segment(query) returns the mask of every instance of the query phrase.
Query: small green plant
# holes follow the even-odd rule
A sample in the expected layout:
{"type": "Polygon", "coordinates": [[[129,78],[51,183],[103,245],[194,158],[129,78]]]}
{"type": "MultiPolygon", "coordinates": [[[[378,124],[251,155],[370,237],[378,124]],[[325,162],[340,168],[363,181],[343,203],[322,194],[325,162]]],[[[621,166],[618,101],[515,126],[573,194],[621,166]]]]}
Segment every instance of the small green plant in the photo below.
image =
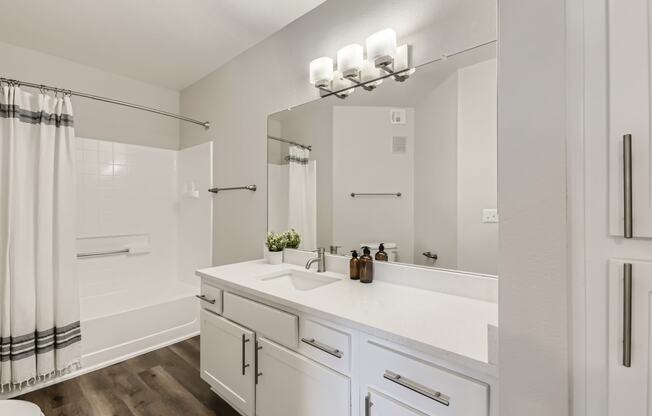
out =
{"type": "Polygon", "coordinates": [[[286,242],[286,246],[287,248],[296,249],[298,248],[301,242],[301,238],[299,234],[293,229],[286,231],[284,234],[286,242]]]}
{"type": "Polygon", "coordinates": [[[276,234],[272,232],[267,232],[266,245],[270,252],[278,252],[283,251],[287,244],[285,233],[276,234]]]}

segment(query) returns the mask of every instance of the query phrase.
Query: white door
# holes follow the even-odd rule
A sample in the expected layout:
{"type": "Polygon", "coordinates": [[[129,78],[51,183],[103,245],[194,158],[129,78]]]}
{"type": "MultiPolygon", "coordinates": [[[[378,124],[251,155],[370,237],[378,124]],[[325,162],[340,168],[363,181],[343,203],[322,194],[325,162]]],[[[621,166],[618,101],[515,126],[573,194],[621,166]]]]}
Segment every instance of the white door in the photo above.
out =
{"type": "Polygon", "coordinates": [[[350,415],[350,382],[349,378],[312,361],[264,338],[259,338],[258,345],[258,370],[260,374],[256,388],[256,416],[345,416],[350,415]]]}
{"type": "Polygon", "coordinates": [[[623,236],[625,215],[624,205],[625,179],[623,168],[623,136],[630,134],[632,143],[632,203],[633,237],[652,237],[652,174],[650,160],[650,152],[652,148],[650,131],[651,113],[650,102],[651,98],[650,37],[650,18],[648,0],[608,0],[609,38],[609,133],[610,159],[609,163],[610,223],[610,234],[616,236],[623,236]]]}
{"type": "Polygon", "coordinates": [[[397,400],[372,389],[370,389],[363,398],[364,408],[363,416],[427,416],[427,415],[397,400]]]}
{"type": "Polygon", "coordinates": [[[255,338],[254,333],[202,308],[201,313],[201,333],[200,342],[201,350],[200,357],[201,377],[223,398],[245,415],[254,416],[255,398],[254,367],[255,349],[255,338]]]}
{"type": "Polygon", "coordinates": [[[609,266],[609,401],[609,416],[647,416],[652,414],[648,399],[652,386],[649,356],[652,351],[650,343],[652,316],[651,303],[652,289],[652,262],[619,260],[611,260],[609,266]],[[627,267],[631,267],[631,320],[627,317],[628,301],[626,283],[627,267]],[[629,321],[631,324],[631,363],[626,362],[628,350],[626,341],[629,337],[625,329],[629,321]]]}

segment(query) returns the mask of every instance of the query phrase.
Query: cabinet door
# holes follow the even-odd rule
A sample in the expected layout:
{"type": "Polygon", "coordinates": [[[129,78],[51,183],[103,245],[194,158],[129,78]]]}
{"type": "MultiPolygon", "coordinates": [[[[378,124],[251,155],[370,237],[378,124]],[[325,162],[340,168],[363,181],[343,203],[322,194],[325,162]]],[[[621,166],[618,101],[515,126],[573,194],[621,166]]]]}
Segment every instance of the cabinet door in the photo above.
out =
{"type": "Polygon", "coordinates": [[[650,345],[652,304],[652,262],[617,260],[611,260],[609,266],[610,270],[609,295],[609,416],[648,416],[651,410],[648,399],[652,386],[650,380],[652,376],[649,359],[652,349],[650,345]],[[628,300],[625,281],[627,273],[626,264],[631,264],[631,320],[627,318],[628,300]],[[624,329],[631,321],[631,363],[628,367],[624,361],[627,350],[625,341],[628,336],[624,329]]]}
{"type": "Polygon", "coordinates": [[[264,338],[259,338],[258,345],[258,370],[260,374],[256,388],[256,415],[261,416],[343,416],[350,415],[350,381],[347,377],[329,369],[264,338]]]}
{"type": "Polygon", "coordinates": [[[218,394],[245,415],[254,416],[255,396],[254,371],[255,345],[254,333],[206,310],[202,309],[201,314],[200,360],[201,376],[213,389],[218,394]]]}
{"type": "Polygon", "coordinates": [[[383,394],[370,388],[363,399],[364,407],[364,416],[427,416],[427,415],[403,403],[396,399],[383,394]]]}
{"type": "Polygon", "coordinates": [[[650,162],[651,141],[650,130],[651,71],[650,64],[650,19],[648,0],[608,0],[609,39],[609,121],[610,171],[609,175],[610,209],[610,234],[617,236],[624,236],[624,206],[623,135],[632,134],[632,203],[633,237],[652,237],[652,174],[650,162]]]}

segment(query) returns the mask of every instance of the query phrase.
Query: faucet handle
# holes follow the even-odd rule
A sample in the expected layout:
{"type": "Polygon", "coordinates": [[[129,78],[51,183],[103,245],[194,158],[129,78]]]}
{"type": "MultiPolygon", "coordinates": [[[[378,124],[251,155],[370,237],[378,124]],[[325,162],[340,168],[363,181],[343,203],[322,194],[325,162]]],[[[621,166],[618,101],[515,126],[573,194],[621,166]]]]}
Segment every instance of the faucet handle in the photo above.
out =
{"type": "Polygon", "coordinates": [[[317,253],[321,255],[325,254],[325,249],[324,247],[321,247],[317,248],[318,249],[311,251],[317,253]]]}

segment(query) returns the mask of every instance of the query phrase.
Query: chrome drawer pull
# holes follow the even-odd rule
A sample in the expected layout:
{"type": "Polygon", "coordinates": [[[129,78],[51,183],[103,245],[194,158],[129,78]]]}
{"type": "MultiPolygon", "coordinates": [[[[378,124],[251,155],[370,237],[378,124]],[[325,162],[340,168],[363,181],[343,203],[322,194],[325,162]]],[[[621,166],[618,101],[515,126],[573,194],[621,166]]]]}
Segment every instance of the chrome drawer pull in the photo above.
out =
{"type": "Polygon", "coordinates": [[[623,295],[624,293],[623,310],[623,352],[622,363],[624,367],[631,367],[632,347],[632,263],[625,263],[623,271],[624,279],[624,288],[623,295]]]}
{"type": "Polygon", "coordinates": [[[624,180],[624,238],[630,239],[633,238],[633,206],[632,161],[632,134],[627,134],[623,136],[623,166],[624,172],[623,176],[624,180]]]}
{"type": "Polygon", "coordinates": [[[450,405],[450,398],[442,393],[430,389],[418,383],[403,377],[400,375],[387,370],[386,370],[383,377],[388,380],[398,384],[406,388],[431,399],[443,405],[448,406],[450,405]]]}
{"type": "Polygon", "coordinates": [[[211,304],[215,304],[216,303],[216,299],[208,299],[205,295],[201,294],[203,295],[195,295],[197,298],[203,301],[207,302],[211,304]]]}
{"type": "Polygon", "coordinates": [[[343,356],[343,352],[339,350],[318,342],[314,339],[301,338],[301,341],[311,346],[329,354],[336,357],[340,360],[343,356]]]}
{"type": "Polygon", "coordinates": [[[246,356],[246,349],[245,344],[251,340],[247,339],[245,334],[241,334],[242,346],[242,373],[243,377],[246,373],[246,369],[251,365],[246,363],[245,354],[246,356]]]}
{"type": "Polygon", "coordinates": [[[373,405],[373,403],[371,401],[371,395],[369,392],[365,397],[365,412],[364,416],[371,416],[371,408],[373,405]]]}

